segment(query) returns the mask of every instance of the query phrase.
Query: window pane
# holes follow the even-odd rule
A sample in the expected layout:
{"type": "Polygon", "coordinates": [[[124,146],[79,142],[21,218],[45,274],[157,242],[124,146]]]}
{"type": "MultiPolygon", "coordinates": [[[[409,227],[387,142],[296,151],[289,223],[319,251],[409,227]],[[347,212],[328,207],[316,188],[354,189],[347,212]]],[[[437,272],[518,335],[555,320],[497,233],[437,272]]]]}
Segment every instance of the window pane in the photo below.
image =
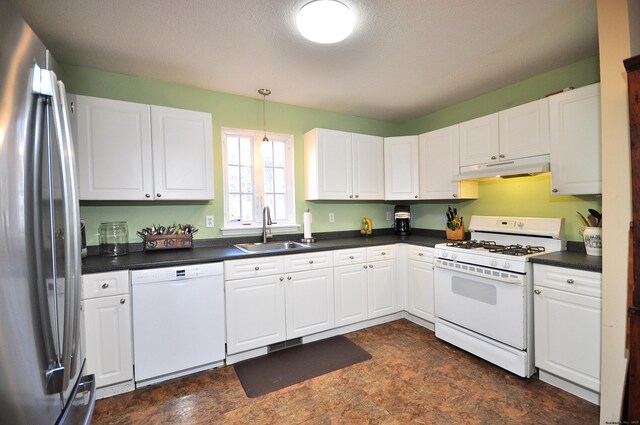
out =
{"type": "Polygon", "coordinates": [[[275,221],[276,219],[275,213],[274,196],[272,195],[265,195],[264,200],[265,206],[269,206],[271,214],[272,220],[275,221]]]}
{"type": "Polygon", "coordinates": [[[242,193],[253,193],[252,171],[252,167],[240,167],[241,173],[241,183],[240,188],[242,193]]]}
{"type": "Polygon", "coordinates": [[[229,166],[227,175],[228,181],[228,192],[237,193],[240,191],[239,172],[239,167],[235,166],[229,166]]]}
{"type": "Polygon", "coordinates": [[[275,215],[276,219],[280,220],[282,219],[286,219],[286,218],[285,195],[275,195],[275,199],[276,205],[275,209],[276,213],[275,215]]]}
{"type": "Polygon", "coordinates": [[[252,139],[248,138],[240,138],[240,161],[241,165],[246,166],[251,166],[253,161],[252,146],[252,139]]]}
{"type": "Polygon", "coordinates": [[[264,189],[265,193],[273,193],[274,191],[273,170],[273,168],[269,168],[265,167],[264,172],[264,189]]]}
{"type": "Polygon", "coordinates": [[[274,144],[271,141],[267,142],[260,142],[260,151],[262,155],[265,167],[266,166],[273,166],[273,154],[272,149],[273,151],[272,144],[274,144]]]}
{"type": "Polygon", "coordinates": [[[239,141],[238,137],[226,137],[227,145],[227,163],[230,165],[239,165],[239,141]]]}
{"type": "Polygon", "coordinates": [[[228,198],[228,204],[229,210],[228,215],[230,221],[236,221],[241,218],[240,211],[240,195],[231,194],[228,198]]]}
{"type": "Polygon", "coordinates": [[[275,193],[285,193],[285,174],[284,169],[278,168],[274,169],[275,193]]]}
{"type": "Polygon", "coordinates": [[[253,221],[253,195],[241,195],[242,215],[242,221],[253,221]]]}
{"type": "Polygon", "coordinates": [[[279,141],[275,141],[274,143],[273,141],[274,147],[274,165],[277,167],[285,167],[285,146],[283,142],[279,141]]]}

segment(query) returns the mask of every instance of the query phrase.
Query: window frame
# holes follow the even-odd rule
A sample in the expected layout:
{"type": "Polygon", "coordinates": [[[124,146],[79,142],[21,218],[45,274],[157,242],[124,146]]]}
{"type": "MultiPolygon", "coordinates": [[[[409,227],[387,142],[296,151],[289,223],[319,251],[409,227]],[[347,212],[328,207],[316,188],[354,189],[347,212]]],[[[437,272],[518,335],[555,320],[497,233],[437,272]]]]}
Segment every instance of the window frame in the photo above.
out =
{"type": "MultiPolygon", "coordinates": [[[[264,135],[263,131],[222,127],[223,186],[224,208],[223,226],[221,230],[223,235],[261,234],[262,230],[262,211],[264,204],[264,165],[260,148],[264,135]],[[252,148],[253,156],[252,160],[253,212],[254,221],[230,221],[229,216],[228,167],[227,139],[230,135],[242,138],[250,138],[253,144],[252,148]]],[[[296,222],[295,184],[294,139],[293,135],[267,132],[267,137],[272,141],[282,141],[285,146],[285,197],[286,219],[275,220],[272,213],[272,218],[275,223],[269,226],[274,233],[281,232],[297,231],[301,227],[296,222]]]]}

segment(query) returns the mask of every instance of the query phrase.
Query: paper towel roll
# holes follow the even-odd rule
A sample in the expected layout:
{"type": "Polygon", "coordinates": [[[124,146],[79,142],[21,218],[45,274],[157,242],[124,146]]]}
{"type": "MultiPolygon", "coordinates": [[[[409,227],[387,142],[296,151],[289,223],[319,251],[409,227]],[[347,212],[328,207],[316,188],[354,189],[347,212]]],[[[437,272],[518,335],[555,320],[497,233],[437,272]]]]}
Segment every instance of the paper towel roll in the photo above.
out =
{"type": "Polygon", "coordinates": [[[312,238],[311,233],[311,227],[312,217],[310,212],[306,211],[303,216],[304,236],[305,239],[310,239],[312,238]]]}

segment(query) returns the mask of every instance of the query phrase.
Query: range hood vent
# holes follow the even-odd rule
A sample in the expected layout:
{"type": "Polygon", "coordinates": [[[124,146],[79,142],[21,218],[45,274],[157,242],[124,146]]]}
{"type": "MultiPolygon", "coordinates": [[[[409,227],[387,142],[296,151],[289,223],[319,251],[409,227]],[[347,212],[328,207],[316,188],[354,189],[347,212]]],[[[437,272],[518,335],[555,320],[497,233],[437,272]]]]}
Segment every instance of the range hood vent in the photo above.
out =
{"type": "Polygon", "coordinates": [[[550,161],[549,154],[492,163],[460,167],[460,175],[454,176],[453,180],[474,180],[487,178],[504,177],[502,178],[529,176],[547,172],[550,170],[549,163],[550,161]]]}

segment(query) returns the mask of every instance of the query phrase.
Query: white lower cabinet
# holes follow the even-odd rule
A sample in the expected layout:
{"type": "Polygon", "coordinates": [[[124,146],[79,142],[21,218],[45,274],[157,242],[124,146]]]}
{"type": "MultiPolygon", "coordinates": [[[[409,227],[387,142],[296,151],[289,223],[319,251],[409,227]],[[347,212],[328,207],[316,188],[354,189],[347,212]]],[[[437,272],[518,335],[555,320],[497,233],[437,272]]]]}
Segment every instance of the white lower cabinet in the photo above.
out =
{"type": "Polygon", "coordinates": [[[368,305],[369,319],[394,313],[398,311],[397,300],[396,277],[396,264],[395,259],[391,260],[386,260],[371,262],[368,265],[368,305]]]}
{"type": "Polygon", "coordinates": [[[408,312],[416,316],[431,322],[435,322],[434,293],[434,282],[433,249],[429,248],[413,246],[409,246],[408,261],[408,274],[407,278],[408,290],[408,301],[407,308],[408,312]]]}
{"type": "Polygon", "coordinates": [[[334,328],[334,285],[332,269],[327,268],[319,270],[287,274],[285,282],[286,328],[286,339],[296,338],[334,328]]]}
{"type": "Polygon", "coordinates": [[[225,281],[227,344],[227,354],[233,354],[334,328],[334,292],[333,283],[332,252],[291,255],[283,257],[269,257],[254,259],[225,261],[225,281]],[[266,276],[232,280],[228,277],[238,276],[238,271],[251,269],[250,265],[261,263],[251,267],[255,273],[272,273],[266,276]],[[305,270],[292,272],[290,270],[305,270]]]}
{"type": "Polygon", "coordinates": [[[534,264],[535,365],[541,370],[541,379],[544,380],[545,372],[585,388],[595,393],[600,391],[600,347],[601,299],[599,293],[600,273],[591,272],[534,264]]]}
{"type": "Polygon", "coordinates": [[[113,272],[84,275],[82,279],[83,285],[83,318],[84,338],[86,350],[86,373],[95,375],[97,389],[133,380],[131,309],[129,290],[129,278],[128,271],[113,272]]]}
{"type": "Polygon", "coordinates": [[[274,275],[270,276],[227,281],[225,287],[227,322],[227,352],[231,354],[279,342],[286,339],[285,310],[283,275],[274,275]]]}
{"type": "Polygon", "coordinates": [[[367,294],[368,290],[367,285],[368,268],[365,263],[334,267],[335,300],[335,326],[342,326],[363,321],[368,318],[368,301],[367,294]]]}

